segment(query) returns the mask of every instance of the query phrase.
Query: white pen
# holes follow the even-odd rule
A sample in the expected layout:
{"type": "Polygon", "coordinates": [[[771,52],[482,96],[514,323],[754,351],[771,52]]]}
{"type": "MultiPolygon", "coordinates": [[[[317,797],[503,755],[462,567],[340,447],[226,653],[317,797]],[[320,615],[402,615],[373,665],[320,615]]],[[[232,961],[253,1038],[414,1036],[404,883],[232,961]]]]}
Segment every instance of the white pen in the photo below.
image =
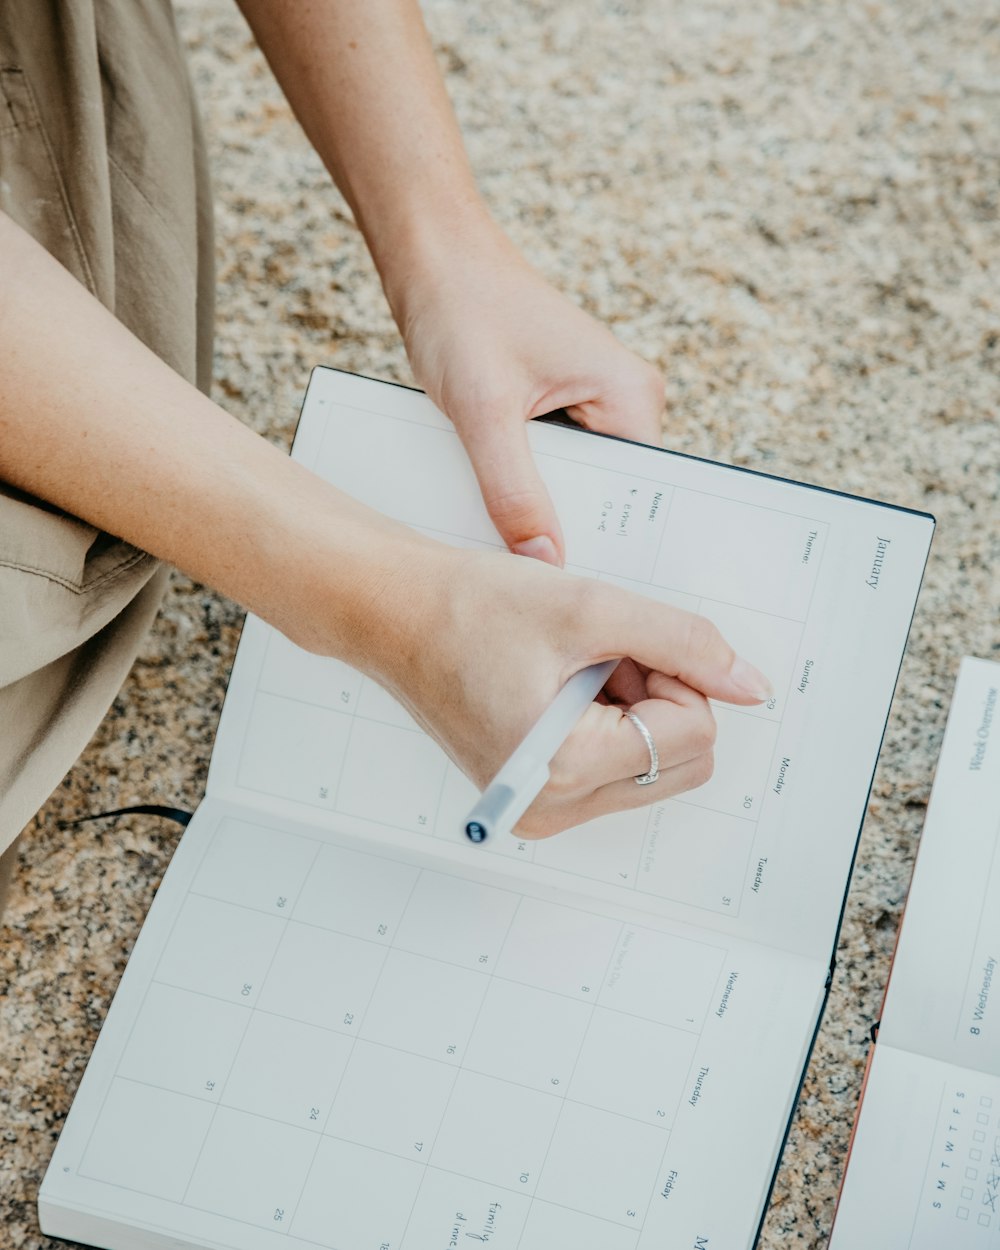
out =
{"type": "Polygon", "coordinates": [[[480,843],[501,832],[510,832],[548,780],[550,762],[619,663],[617,658],[586,667],[571,677],[486,788],[470,812],[464,825],[465,834],[473,842],[480,843]]]}

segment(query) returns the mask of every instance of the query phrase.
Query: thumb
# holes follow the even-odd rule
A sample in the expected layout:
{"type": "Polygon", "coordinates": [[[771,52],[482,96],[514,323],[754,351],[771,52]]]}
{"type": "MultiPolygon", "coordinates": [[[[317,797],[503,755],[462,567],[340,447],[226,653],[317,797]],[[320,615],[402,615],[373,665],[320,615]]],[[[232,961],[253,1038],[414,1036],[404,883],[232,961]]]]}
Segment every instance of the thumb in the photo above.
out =
{"type": "Polygon", "coordinates": [[[528,441],[526,423],[522,418],[503,415],[492,419],[483,417],[474,422],[463,422],[457,427],[475,472],[489,514],[500,535],[511,551],[562,567],[565,557],[563,536],[549,493],[537,469],[528,441]]]}
{"type": "Polygon", "coordinates": [[[708,697],[738,704],[760,703],[772,697],[773,688],[768,678],[733,649],[714,625],[702,616],[647,600],[623,591],[633,603],[625,613],[617,606],[622,627],[618,632],[618,653],[627,655],[653,670],[676,678],[708,697]]]}

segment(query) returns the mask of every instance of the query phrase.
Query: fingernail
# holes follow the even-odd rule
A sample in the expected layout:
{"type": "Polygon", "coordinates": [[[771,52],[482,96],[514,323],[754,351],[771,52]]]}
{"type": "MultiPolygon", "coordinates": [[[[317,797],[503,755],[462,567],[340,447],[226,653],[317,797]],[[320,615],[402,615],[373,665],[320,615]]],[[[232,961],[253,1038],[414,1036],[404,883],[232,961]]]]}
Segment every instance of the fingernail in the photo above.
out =
{"type": "Polygon", "coordinates": [[[513,545],[511,549],[515,554],[532,558],[560,567],[561,563],[555,544],[549,536],[541,535],[513,545]]]}
{"type": "Polygon", "coordinates": [[[771,698],[773,694],[773,687],[769,680],[758,670],[741,657],[737,656],[732,664],[729,675],[732,684],[744,693],[762,702],[771,698]]]}

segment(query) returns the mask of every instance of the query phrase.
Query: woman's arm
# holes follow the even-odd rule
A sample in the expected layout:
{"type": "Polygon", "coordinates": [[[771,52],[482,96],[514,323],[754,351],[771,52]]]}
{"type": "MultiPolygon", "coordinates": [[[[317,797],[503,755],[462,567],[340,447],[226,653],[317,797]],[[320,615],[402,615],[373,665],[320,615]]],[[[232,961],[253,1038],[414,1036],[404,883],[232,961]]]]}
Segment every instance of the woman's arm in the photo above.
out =
{"type": "Polygon", "coordinates": [[[494,522],[510,548],[561,564],[564,550],[559,524],[529,451],[524,425],[529,418],[563,407],[590,428],[658,444],[664,391],[663,377],[534,273],[492,219],[478,194],[416,0],[238,0],[300,120],[352,208],[377,265],[418,381],[453,421],[467,449],[494,522]]]}
{"type": "Polygon", "coordinates": [[[168,561],[261,614],[305,645],[334,651],[355,664],[363,658],[355,646],[381,583],[422,539],[331,488],[234,419],[156,357],[15,223],[0,213],[0,354],[0,477],[168,561]],[[323,614],[323,639],[309,632],[313,612],[323,614]]]}

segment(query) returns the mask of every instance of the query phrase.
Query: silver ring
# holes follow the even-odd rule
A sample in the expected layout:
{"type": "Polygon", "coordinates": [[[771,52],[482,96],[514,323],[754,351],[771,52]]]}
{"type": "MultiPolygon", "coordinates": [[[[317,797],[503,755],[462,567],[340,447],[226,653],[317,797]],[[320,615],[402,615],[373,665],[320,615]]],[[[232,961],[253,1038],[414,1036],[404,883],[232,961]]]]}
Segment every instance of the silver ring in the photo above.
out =
{"type": "Polygon", "coordinates": [[[659,759],[656,745],[652,736],[645,724],[633,711],[629,710],[623,714],[634,724],[642,736],[649,752],[650,760],[648,772],[634,777],[635,782],[639,785],[648,785],[657,781],[659,776],[659,759]]]}

